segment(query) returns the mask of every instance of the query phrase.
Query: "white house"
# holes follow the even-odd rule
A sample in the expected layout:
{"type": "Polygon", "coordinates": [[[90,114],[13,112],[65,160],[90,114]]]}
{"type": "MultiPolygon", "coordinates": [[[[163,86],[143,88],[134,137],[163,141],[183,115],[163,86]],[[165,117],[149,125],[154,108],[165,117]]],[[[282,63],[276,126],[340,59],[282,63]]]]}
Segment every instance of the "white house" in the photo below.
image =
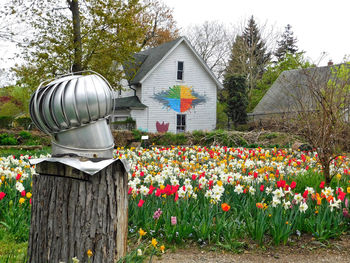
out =
{"type": "Polygon", "coordinates": [[[119,92],[115,101],[115,120],[121,120],[130,117],[136,120],[136,127],[141,130],[151,132],[171,132],[175,133],[187,131],[200,130],[215,130],[216,122],[217,89],[223,86],[185,37],[181,37],[177,39],[154,48],[143,51],[134,55],[134,62],[124,67],[125,73],[129,80],[127,86],[124,91],[119,92]]]}

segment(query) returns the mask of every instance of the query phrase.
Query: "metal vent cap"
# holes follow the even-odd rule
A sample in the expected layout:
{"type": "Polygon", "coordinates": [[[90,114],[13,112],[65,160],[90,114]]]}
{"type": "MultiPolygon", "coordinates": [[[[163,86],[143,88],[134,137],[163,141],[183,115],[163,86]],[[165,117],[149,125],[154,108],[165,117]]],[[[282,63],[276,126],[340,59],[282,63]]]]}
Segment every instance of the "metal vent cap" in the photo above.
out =
{"type": "Polygon", "coordinates": [[[52,136],[52,154],[56,155],[69,153],[89,157],[105,157],[112,158],[114,145],[112,135],[106,120],[113,111],[113,95],[112,88],[103,77],[96,73],[88,75],[67,75],[52,81],[45,85],[42,83],[31,97],[30,104],[30,114],[33,121],[40,130],[52,136]]]}

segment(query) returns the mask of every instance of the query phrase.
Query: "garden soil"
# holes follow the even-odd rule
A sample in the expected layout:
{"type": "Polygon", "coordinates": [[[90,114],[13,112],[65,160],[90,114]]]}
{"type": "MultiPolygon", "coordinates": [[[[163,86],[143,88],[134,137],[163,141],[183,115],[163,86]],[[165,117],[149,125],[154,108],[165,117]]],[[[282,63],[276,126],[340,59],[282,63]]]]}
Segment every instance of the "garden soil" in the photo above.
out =
{"type": "Polygon", "coordinates": [[[240,253],[229,252],[218,249],[216,250],[196,246],[177,249],[174,252],[168,251],[160,258],[155,258],[151,262],[164,263],[192,263],[196,262],[205,263],[223,263],[258,262],[295,263],[332,262],[350,263],[350,235],[345,235],[341,239],[327,243],[322,243],[311,239],[299,241],[292,245],[266,248],[264,249],[252,246],[248,248],[240,253]]]}

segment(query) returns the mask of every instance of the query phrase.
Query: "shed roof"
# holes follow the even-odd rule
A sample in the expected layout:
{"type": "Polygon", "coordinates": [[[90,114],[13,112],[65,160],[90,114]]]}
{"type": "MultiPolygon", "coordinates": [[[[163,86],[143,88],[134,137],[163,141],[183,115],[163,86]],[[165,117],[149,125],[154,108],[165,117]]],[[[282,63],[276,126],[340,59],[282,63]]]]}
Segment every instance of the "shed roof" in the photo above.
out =
{"type": "Polygon", "coordinates": [[[135,109],[143,109],[147,108],[147,106],[140,102],[139,98],[136,96],[131,96],[127,97],[121,98],[116,98],[114,99],[115,105],[114,109],[116,110],[135,109]]]}
{"type": "Polygon", "coordinates": [[[292,112],[300,110],[299,106],[301,102],[311,110],[313,109],[312,95],[310,93],[310,85],[320,88],[327,84],[332,75],[332,68],[340,65],[336,65],[334,66],[316,67],[304,69],[295,69],[282,72],[280,75],[267,92],[254,109],[252,115],[292,112]]]}

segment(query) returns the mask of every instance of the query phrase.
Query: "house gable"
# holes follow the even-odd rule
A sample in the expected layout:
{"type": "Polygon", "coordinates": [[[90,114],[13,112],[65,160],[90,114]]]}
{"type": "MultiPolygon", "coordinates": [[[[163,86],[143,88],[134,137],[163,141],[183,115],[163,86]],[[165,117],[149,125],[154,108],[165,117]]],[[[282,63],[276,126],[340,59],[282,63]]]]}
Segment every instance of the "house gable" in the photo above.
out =
{"type": "Polygon", "coordinates": [[[198,61],[210,76],[215,82],[218,87],[223,88],[221,83],[207,65],[201,57],[185,37],[181,37],[177,39],[167,43],[162,44],[158,47],[149,49],[138,53],[134,55],[134,63],[127,67],[129,72],[127,75],[132,78],[129,83],[133,85],[142,84],[152,73],[181,43],[185,43],[192,52],[198,61]],[[131,73],[136,71],[133,77],[131,73]]]}
{"type": "Polygon", "coordinates": [[[156,131],[156,123],[169,123],[169,131],[173,132],[177,132],[177,115],[186,115],[186,131],[199,130],[211,130],[215,129],[216,123],[216,113],[217,85],[215,80],[211,77],[192,51],[185,42],[182,42],[152,71],[142,84],[142,102],[148,106],[148,122],[142,125],[150,131],[156,131]],[[177,80],[178,61],[183,62],[183,80],[177,80]]]}
{"type": "MultiPolygon", "coordinates": [[[[141,110],[130,109],[130,116],[136,120],[137,128],[142,130],[152,132],[163,132],[166,126],[168,132],[203,130],[213,130],[216,126],[216,113],[217,89],[223,86],[217,79],[206,64],[190,44],[186,38],[182,37],[175,40],[155,48],[149,49],[136,54],[133,62],[124,67],[126,76],[129,76],[129,84],[131,88],[136,90],[136,95],[140,99],[140,103],[148,107],[141,110]],[[181,127],[177,124],[180,120],[181,127]]],[[[120,97],[128,97],[125,101],[129,101],[129,98],[135,94],[131,89],[126,89],[120,97]]]]}

